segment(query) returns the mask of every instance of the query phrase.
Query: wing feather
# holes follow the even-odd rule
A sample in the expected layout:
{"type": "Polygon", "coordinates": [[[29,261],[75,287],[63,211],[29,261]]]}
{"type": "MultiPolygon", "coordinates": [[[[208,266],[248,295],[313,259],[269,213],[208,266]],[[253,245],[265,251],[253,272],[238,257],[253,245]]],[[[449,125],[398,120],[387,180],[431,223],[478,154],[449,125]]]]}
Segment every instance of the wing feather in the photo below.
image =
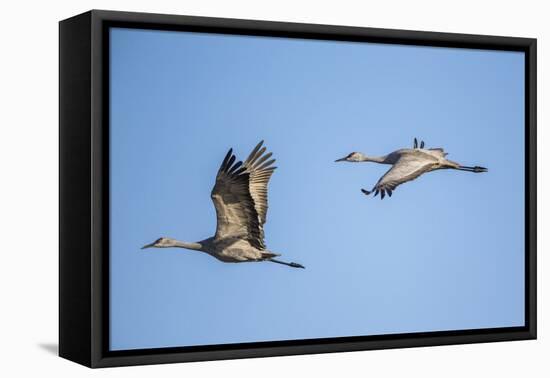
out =
{"type": "Polygon", "coordinates": [[[402,154],[395,164],[382,176],[372,190],[375,191],[375,196],[379,191],[381,194],[381,198],[384,198],[386,191],[390,197],[396,187],[404,183],[414,180],[424,173],[433,170],[437,163],[437,159],[429,154],[409,153],[411,154],[402,154]]]}
{"type": "Polygon", "coordinates": [[[265,147],[258,149],[263,143],[262,140],[255,149],[257,152],[252,156],[250,156],[244,164],[247,167],[250,174],[250,193],[254,201],[255,208],[258,215],[262,238],[263,240],[263,226],[266,221],[268,206],[268,197],[267,193],[269,181],[276,167],[271,165],[277,160],[273,159],[267,161],[272,155],[272,153],[268,153],[262,157],[262,155],[265,151],[265,147]]]}
{"type": "Polygon", "coordinates": [[[220,239],[231,237],[238,237],[247,239],[252,245],[259,249],[265,249],[263,224],[265,224],[268,206],[267,199],[267,192],[269,180],[276,167],[270,166],[275,162],[275,158],[267,161],[273,153],[263,154],[266,150],[261,141],[252,151],[245,162],[234,163],[236,158],[230,149],[223,161],[218,172],[213,190],[211,195],[216,209],[217,219],[217,226],[215,238],[220,239]]]}

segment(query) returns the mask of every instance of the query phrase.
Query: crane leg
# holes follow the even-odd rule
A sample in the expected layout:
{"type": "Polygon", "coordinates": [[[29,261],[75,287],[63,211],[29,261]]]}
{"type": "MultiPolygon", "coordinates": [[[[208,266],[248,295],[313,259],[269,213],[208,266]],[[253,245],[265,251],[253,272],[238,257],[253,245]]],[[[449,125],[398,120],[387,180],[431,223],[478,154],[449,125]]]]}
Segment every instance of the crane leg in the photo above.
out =
{"type": "Polygon", "coordinates": [[[471,167],[467,166],[460,166],[454,169],[460,170],[473,172],[477,173],[486,172],[489,170],[487,168],[478,166],[471,167]]]}
{"type": "Polygon", "coordinates": [[[304,269],[306,268],[302,265],[294,262],[286,262],[278,260],[271,258],[264,261],[268,261],[280,264],[289,266],[295,268],[300,268],[304,269]]]}

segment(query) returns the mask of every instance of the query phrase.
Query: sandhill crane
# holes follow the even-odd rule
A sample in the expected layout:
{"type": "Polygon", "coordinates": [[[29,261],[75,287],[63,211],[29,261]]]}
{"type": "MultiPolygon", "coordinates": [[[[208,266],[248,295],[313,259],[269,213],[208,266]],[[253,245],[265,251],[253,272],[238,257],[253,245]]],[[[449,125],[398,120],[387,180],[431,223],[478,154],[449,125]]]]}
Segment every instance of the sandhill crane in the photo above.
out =
{"type": "Polygon", "coordinates": [[[142,247],[142,249],[154,247],[159,248],[177,247],[204,252],[223,262],[231,263],[246,262],[268,261],[296,268],[305,268],[300,263],[286,262],[275,259],[279,255],[267,250],[264,241],[264,225],[268,208],[267,197],[268,182],[276,167],[272,166],[276,159],[268,160],[273,153],[263,154],[266,150],[262,140],[253,150],[244,163],[240,161],[235,163],[236,158],[231,148],[227,153],[218,171],[215,184],[210,194],[216,210],[217,220],[216,232],[214,236],[198,242],[190,243],[164,237],[142,247]]]}
{"type": "Polygon", "coordinates": [[[446,159],[447,153],[441,148],[436,148],[424,149],[424,140],[418,146],[418,140],[414,138],[413,149],[400,149],[384,156],[376,157],[370,157],[358,152],[353,152],[343,158],[335,160],[338,162],[344,161],[351,162],[373,162],[393,165],[379,180],[372,190],[360,189],[364,194],[368,195],[374,192],[374,196],[381,194],[381,199],[383,199],[386,193],[391,197],[393,191],[399,185],[415,179],[421,175],[428,172],[441,169],[453,169],[478,173],[487,172],[487,168],[477,166],[471,167],[467,166],[463,166],[458,163],[446,159]]]}

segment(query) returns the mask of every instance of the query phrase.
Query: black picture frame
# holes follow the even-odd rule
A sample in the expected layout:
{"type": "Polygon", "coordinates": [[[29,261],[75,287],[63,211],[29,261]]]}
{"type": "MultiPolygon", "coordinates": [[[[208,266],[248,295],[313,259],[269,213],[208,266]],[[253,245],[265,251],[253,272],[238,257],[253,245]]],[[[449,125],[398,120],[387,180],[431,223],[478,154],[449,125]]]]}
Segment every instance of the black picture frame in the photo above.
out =
{"type": "Polygon", "coordinates": [[[59,22],[59,81],[60,172],[59,277],[59,355],[89,367],[101,367],[289,355],[501,341],[536,339],[536,305],[536,39],[336,26],[213,18],[93,10],[59,22]],[[114,26],[134,27],[148,29],[192,31],[246,35],[349,41],[478,49],[521,51],[525,53],[525,250],[525,326],[519,327],[334,338],[118,351],[108,351],[109,322],[108,315],[109,277],[108,273],[109,153],[108,45],[107,30],[114,26]]]}

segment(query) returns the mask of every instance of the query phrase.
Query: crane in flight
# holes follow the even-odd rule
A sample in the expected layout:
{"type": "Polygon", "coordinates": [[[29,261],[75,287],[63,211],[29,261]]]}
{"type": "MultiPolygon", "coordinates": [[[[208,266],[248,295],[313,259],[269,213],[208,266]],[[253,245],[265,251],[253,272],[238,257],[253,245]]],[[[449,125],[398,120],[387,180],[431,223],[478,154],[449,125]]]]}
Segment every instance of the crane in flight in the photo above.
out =
{"type": "Polygon", "coordinates": [[[272,153],[265,153],[266,149],[261,141],[252,151],[246,160],[235,162],[236,158],[231,148],[227,153],[218,171],[215,184],[210,194],[217,214],[217,228],[214,236],[198,242],[185,242],[166,237],[162,237],[141,248],[166,248],[175,247],[204,252],[223,262],[230,263],[267,261],[285,265],[295,268],[304,268],[303,265],[293,262],[287,262],[276,259],[279,255],[266,249],[263,225],[265,224],[268,207],[268,183],[276,167],[272,165],[276,159],[270,159],[272,153]]]}
{"type": "Polygon", "coordinates": [[[392,167],[381,177],[372,190],[360,189],[367,196],[373,192],[375,196],[379,194],[382,200],[387,192],[390,197],[397,186],[417,178],[423,174],[431,171],[443,169],[452,169],[479,173],[488,171],[487,168],[477,166],[471,167],[462,165],[453,161],[446,159],[447,154],[443,148],[432,148],[426,149],[423,140],[419,146],[418,139],[414,138],[413,148],[406,148],[397,150],[385,156],[367,156],[359,152],[353,152],[343,158],[335,160],[338,162],[372,162],[392,165],[392,167]]]}

